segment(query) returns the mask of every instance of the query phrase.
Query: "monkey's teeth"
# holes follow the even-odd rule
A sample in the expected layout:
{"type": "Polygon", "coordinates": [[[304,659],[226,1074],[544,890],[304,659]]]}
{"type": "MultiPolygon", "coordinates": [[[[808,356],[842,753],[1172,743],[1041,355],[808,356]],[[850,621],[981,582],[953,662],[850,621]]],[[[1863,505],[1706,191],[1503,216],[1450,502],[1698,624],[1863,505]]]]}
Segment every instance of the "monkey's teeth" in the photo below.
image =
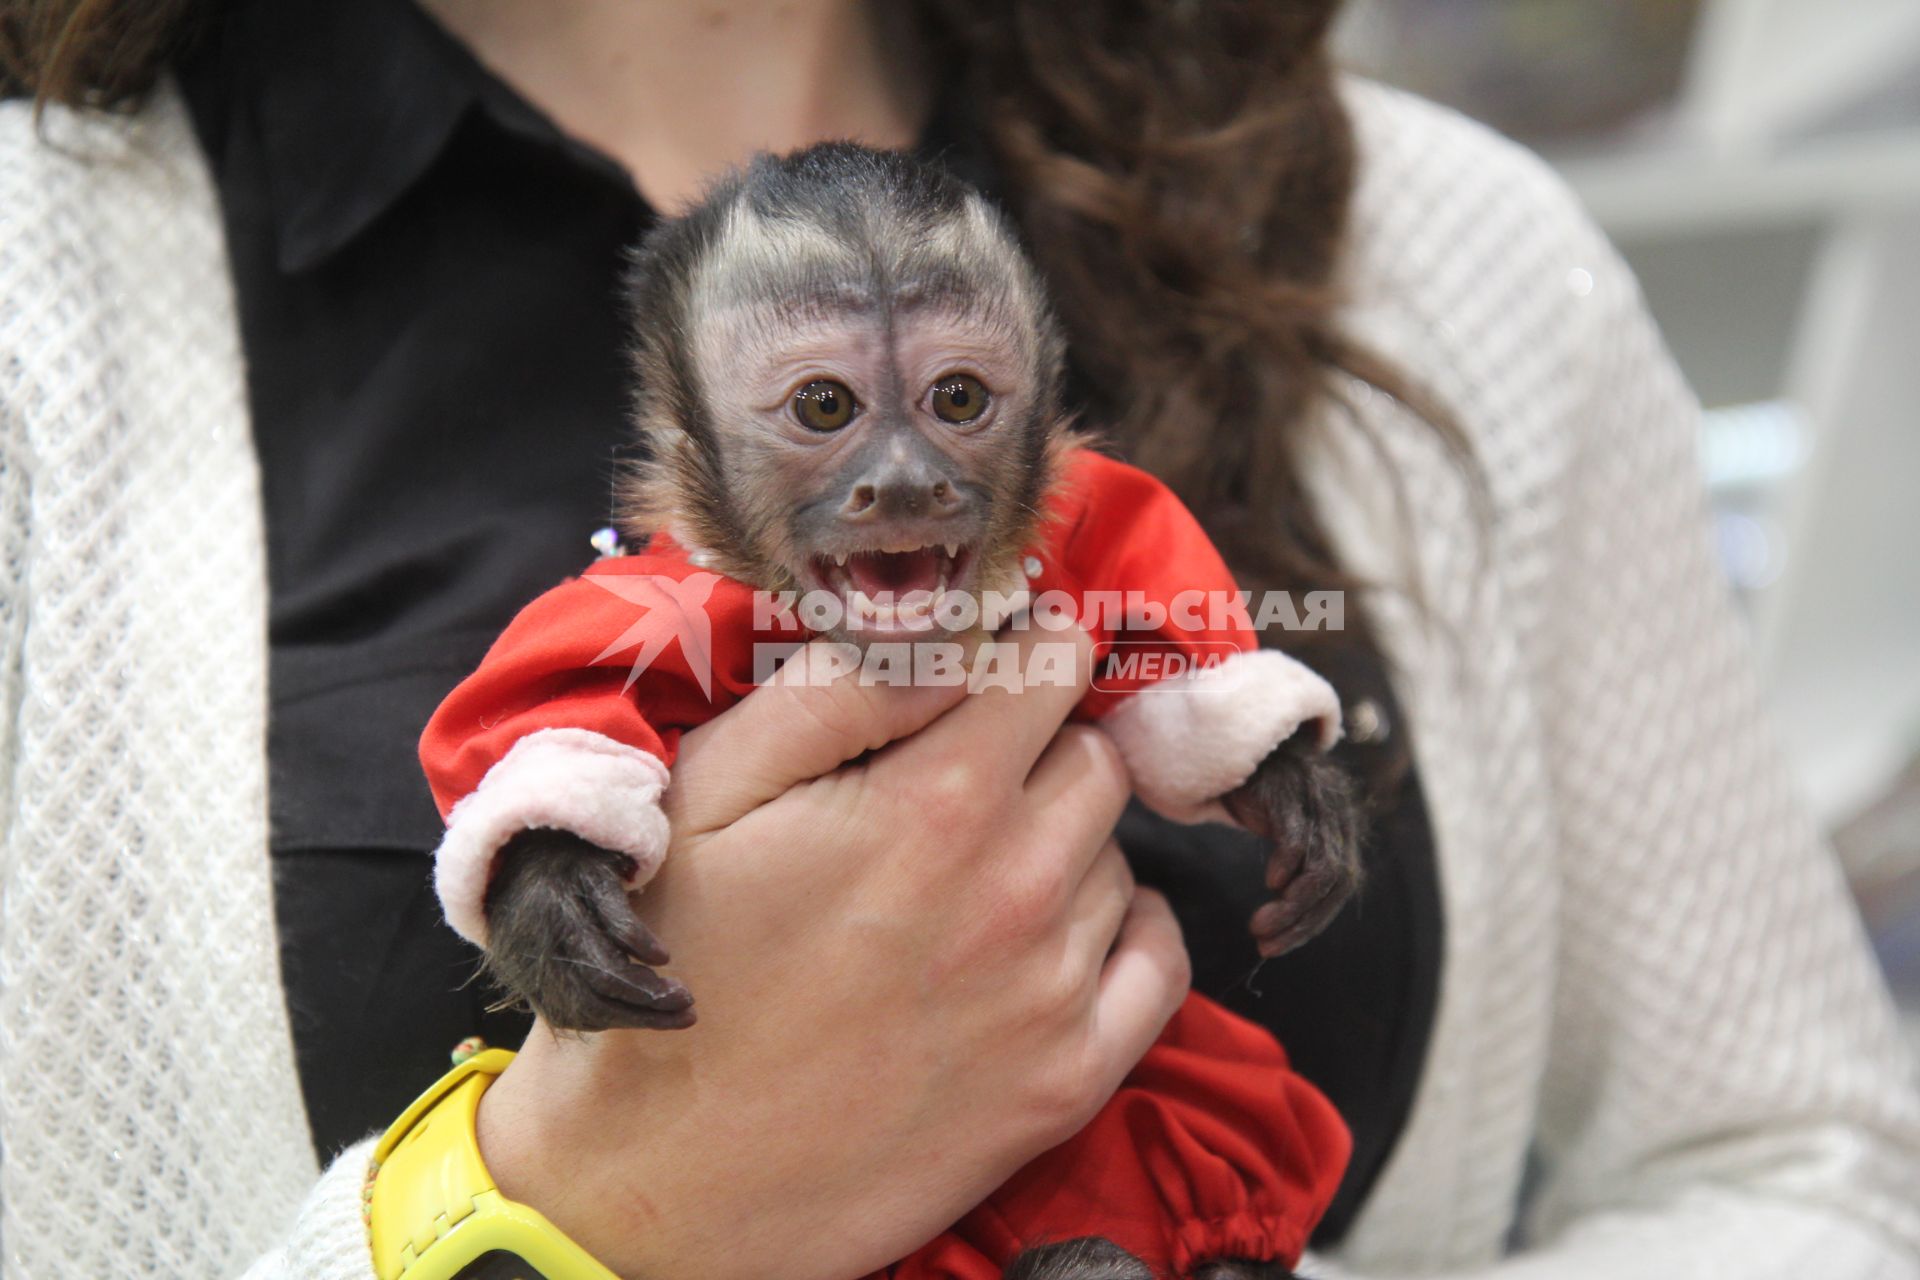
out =
{"type": "Polygon", "coordinates": [[[929,594],[915,593],[915,599],[897,602],[878,602],[862,591],[856,588],[846,595],[847,612],[856,625],[891,628],[897,625],[914,625],[922,623],[929,618],[940,593],[936,592],[929,594]]]}
{"type": "Polygon", "coordinates": [[[844,567],[849,557],[847,552],[843,552],[837,554],[832,557],[835,565],[839,567],[844,567]]]}
{"type": "Polygon", "coordinates": [[[957,557],[960,543],[947,542],[944,546],[944,550],[948,559],[951,560],[957,557]]]}

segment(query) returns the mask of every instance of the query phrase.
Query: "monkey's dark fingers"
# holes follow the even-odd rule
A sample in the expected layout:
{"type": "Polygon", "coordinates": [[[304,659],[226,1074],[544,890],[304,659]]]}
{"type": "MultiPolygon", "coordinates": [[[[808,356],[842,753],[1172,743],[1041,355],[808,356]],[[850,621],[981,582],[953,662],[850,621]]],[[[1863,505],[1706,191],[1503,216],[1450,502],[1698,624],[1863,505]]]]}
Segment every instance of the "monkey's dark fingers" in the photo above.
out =
{"type": "Polygon", "coordinates": [[[1285,954],[1312,938],[1326,926],[1346,903],[1354,888],[1353,878],[1340,868],[1322,865],[1310,868],[1298,874],[1276,898],[1264,904],[1254,912],[1250,927],[1261,955],[1270,958],[1285,954]]]}
{"type": "Polygon", "coordinates": [[[689,1008],[672,1013],[628,1002],[612,994],[601,997],[598,1015],[586,1024],[568,1029],[581,1032],[615,1030],[682,1030],[694,1025],[697,1020],[695,1011],[689,1008]]]}
{"type": "Polygon", "coordinates": [[[1286,888],[1300,873],[1311,843],[1311,839],[1295,833],[1291,838],[1279,839],[1269,836],[1272,841],[1264,874],[1264,882],[1268,890],[1277,893],[1286,888]]]}
{"type": "Polygon", "coordinates": [[[1263,956],[1275,956],[1297,947],[1325,927],[1357,888],[1360,877],[1358,805],[1346,773],[1302,738],[1277,747],[1243,786],[1224,798],[1230,813],[1246,827],[1271,841],[1264,882],[1276,896],[1253,914],[1250,927],[1263,956]]]}
{"type": "Polygon", "coordinates": [[[630,908],[624,908],[624,916],[606,920],[608,936],[617,942],[623,952],[634,961],[644,965],[659,966],[669,963],[670,955],[649,928],[630,908]]]}
{"type": "Polygon", "coordinates": [[[623,883],[631,861],[562,831],[524,832],[505,848],[486,902],[490,934],[486,965],[491,975],[558,1030],[593,1031],[614,1028],[681,1028],[693,1023],[692,996],[682,984],[657,972],[651,965],[666,962],[667,952],[634,915],[623,883]]]}
{"type": "Polygon", "coordinates": [[[1263,956],[1274,957],[1296,948],[1324,928],[1357,890],[1361,877],[1357,815],[1350,805],[1309,803],[1302,807],[1311,819],[1302,825],[1297,846],[1275,845],[1270,855],[1267,882],[1277,895],[1254,913],[1250,927],[1263,956]]]}
{"type": "Polygon", "coordinates": [[[535,951],[506,949],[497,935],[488,959],[491,971],[556,1029],[583,1032],[622,1028],[679,1029],[694,1022],[693,996],[681,982],[633,959],[624,940],[597,927],[599,921],[581,922],[577,917],[563,922],[561,930],[535,951]]]}
{"type": "MultiPolygon", "coordinates": [[[[574,999],[565,1015],[567,1029],[587,1031],[620,1028],[680,1029],[694,1023],[693,997],[684,984],[632,959],[623,942],[605,934],[588,937],[585,948],[590,954],[581,965],[584,986],[595,998],[591,1004],[574,999]]],[[[562,1026],[552,1015],[548,1020],[562,1026]]]]}
{"type": "Polygon", "coordinates": [[[643,965],[660,966],[669,963],[670,955],[650,929],[634,912],[623,877],[597,876],[586,886],[593,914],[603,935],[614,943],[624,955],[643,965]]]}
{"type": "Polygon", "coordinates": [[[1268,888],[1277,890],[1296,872],[1328,810],[1341,808],[1348,799],[1339,786],[1345,776],[1322,759],[1311,744],[1297,735],[1276,748],[1243,785],[1223,797],[1224,805],[1234,820],[1247,831],[1265,838],[1273,848],[1266,872],[1268,888]],[[1321,794],[1328,786],[1329,774],[1335,794],[1321,794]]]}

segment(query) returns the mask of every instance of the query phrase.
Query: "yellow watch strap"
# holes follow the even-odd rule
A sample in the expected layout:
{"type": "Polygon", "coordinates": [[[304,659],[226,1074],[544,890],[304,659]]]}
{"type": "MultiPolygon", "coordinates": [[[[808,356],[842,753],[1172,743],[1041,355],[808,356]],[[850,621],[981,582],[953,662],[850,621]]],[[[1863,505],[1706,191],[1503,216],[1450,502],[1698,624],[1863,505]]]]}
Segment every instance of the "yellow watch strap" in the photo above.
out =
{"type": "Polygon", "coordinates": [[[376,1147],[369,1176],[368,1223],[375,1270],[380,1280],[439,1280],[456,1276],[463,1265],[493,1249],[523,1258],[549,1280],[619,1280],[535,1210],[502,1197],[480,1155],[475,1124],[479,1098],[515,1055],[505,1050],[488,1050],[472,1057],[447,1073],[401,1114],[376,1147]]]}

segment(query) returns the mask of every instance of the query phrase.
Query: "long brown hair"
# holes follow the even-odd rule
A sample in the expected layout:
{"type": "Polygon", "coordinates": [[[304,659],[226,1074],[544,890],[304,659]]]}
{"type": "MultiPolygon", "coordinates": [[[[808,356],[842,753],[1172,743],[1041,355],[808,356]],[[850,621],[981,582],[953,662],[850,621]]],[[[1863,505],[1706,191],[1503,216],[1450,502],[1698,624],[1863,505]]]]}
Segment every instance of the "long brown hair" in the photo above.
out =
{"type": "MultiPolygon", "coordinates": [[[[1248,586],[1295,588],[1353,585],[1334,562],[1302,481],[1297,445],[1308,416],[1331,395],[1336,371],[1382,387],[1417,408],[1452,449],[1464,456],[1460,432],[1403,377],[1340,334],[1335,281],[1353,182],[1354,147],[1326,44],[1338,0],[922,0],[936,49],[959,49],[965,96],[1005,181],[1003,193],[1029,237],[1069,336],[1078,392],[1092,421],[1134,461],[1165,479],[1199,516],[1248,586]]],[[[206,0],[0,0],[0,64],[12,86],[46,101],[109,107],[133,103],[152,84],[206,0]]],[[[1353,642],[1364,643],[1364,621],[1349,610],[1353,642]]]]}
{"type": "Polygon", "coordinates": [[[1247,584],[1279,589],[1353,584],[1333,561],[1300,476],[1298,438],[1312,410],[1334,393],[1329,375],[1345,371],[1420,408],[1453,452],[1464,453],[1460,435],[1419,389],[1339,333],[1335,281],[1354,175],[1354,146],[1326,43],[1339,0],[943,0],[935,10],[946,35],[966,45],[966,87],[1067,330],[1081,394],[1091,419],[1131,460],[1166,480],[1197,514],[1247,584]]]}
{"type": "Polygon", "coordinates": [[[39,106],[51,103],[112,109],[136,104],[152,85],[167,62],[190,33],[191,17],[206,6],[199,0],[0,0],[0,92],[32,94],[39,106]]]}

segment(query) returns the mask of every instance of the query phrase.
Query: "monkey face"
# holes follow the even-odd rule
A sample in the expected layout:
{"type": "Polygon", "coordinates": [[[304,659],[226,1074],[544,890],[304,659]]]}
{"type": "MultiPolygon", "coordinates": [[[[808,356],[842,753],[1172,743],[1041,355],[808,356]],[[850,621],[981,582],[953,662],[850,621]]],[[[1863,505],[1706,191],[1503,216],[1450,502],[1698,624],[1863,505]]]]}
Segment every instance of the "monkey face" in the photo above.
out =
{"type": "Polygon", "coordinates": [[[1006,588],[1008,566],[1029,526],[1022,440],[1034,431],[1034,380],[1022,347],[994,329],[942,306],[896,308],[854,307],[795,326],[787,340],[754,351],[713,402],[725,424],[723,450],[742,522],[767,579],[838,597],[845,639],[868,640],[938,631],[944,593],[1006,588]]]}
{"type": "Polygon", "coordinates": [[[829,592],[839,600],[837,637],[855,642],[945,634],[944,620],[983,612],[940,608],[947,594],[1010,590],[1060,439],[1059,341],[1032,271],[1003,221],[976,193],[908,158],[838,144],[781,160],[765,158],[650,245],[639,261],[644,306],[665,312],[642,333],[642,418],[657,452],[636,492],[645,518],[661,519],[723,572],[762,589],[829,592]]]}

